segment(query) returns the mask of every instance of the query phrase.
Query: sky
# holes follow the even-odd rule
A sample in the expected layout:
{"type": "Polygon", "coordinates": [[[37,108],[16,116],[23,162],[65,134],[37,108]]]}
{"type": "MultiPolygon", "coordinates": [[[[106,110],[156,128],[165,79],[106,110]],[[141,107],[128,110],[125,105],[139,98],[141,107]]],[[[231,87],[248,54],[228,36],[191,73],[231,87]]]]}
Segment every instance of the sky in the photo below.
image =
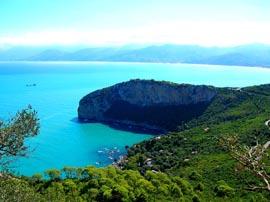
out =
{"type": "Polygon", "coordinates": [[[33,46],[48,45],[87,45],[98,46],[134,44],[163,44],[167,43],[180,44],[195,44],[205,46],[232,46],[253,43],[259,43],[270,44],[270,0],[0,0],[0,47],[8,45],[18,46],[25,45],[33,46]]]}

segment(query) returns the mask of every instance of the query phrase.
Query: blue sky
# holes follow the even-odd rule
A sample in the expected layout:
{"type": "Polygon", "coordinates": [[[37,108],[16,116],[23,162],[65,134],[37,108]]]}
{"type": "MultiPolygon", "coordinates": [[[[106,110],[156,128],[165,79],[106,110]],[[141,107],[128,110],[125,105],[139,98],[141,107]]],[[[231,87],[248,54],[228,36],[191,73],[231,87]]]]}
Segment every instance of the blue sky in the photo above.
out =
{"type": "Polygon", "coordinates": [[[208,46],[216,45],[221,46],[226,46],[250,43],[265,43],[270,44],[270,0],[184,0],[123,0],[0,0],[0,45],[50,45],[54,44],[63,45],[72,45],[76,44],[93,45],[110,45],[158,43],[197,44],[208,46]]]}

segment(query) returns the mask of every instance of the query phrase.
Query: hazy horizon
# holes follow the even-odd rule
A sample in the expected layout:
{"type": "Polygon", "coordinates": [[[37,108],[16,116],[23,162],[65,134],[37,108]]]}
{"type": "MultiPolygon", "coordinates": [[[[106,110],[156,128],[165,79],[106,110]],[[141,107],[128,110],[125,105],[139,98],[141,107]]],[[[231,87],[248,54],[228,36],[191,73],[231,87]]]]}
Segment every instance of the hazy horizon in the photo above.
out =
{"type": "Polygon", "coordinates": [[[30,44],[20,45],[16,45],[6,44],[6,46],[4,46],[0,47],[1,48],[5,49],[14,48],[61,48],[71,48],[75,50],[77,49],[86,48],[138,48],[154,46],[196,46],[206,48],[231,48],[245,46],[270,46],[270,44],[264,43],[259,43],[253,42],[255,43],[247,43],[232,45],[208,45],[210,46],[197,44],[173,43],[143,43],[141,44],[137,43],[116,44],[111,44],[113,45],[107,44],[101,44],[97,45],[91,44],[72,44],[68,45],[62,44],[32,45],[30,44]]]}

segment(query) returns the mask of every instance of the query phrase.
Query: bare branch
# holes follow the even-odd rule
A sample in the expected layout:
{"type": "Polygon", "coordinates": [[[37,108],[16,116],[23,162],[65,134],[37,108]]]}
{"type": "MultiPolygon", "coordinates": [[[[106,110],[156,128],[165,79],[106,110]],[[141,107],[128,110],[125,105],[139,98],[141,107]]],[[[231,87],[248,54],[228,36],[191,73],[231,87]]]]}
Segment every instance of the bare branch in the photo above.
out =
{"type": "Polygon", "coordinates": [[[267,174],[266,169],[264,162],[264,158],[267,154],[267,150],[269,149],[270,145],[270,141],[267,142],[263,145],[259,144],[257,140],[257,142],[256,146],[242,146],[238,144],[236,136],[229,136],[231,137],[224,138],[220,141],[222,146],[229,150],[231,154],[231,156],[235,159],[248,170],[252,172],[255,175],[260,178],[265,185],[266,186],[262,187],[253,186],[252,189],[266,189],[270,192],[270,176],[267,174]]]}

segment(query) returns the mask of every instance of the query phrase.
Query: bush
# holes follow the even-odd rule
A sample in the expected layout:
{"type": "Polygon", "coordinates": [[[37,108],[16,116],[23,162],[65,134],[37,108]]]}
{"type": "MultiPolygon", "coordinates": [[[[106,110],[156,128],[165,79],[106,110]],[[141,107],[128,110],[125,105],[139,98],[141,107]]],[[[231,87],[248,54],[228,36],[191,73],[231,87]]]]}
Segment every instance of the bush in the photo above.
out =
{"type": "Polygon", "coordinates": [[[235,190],[228,185],[225,181],[221,180],[222,181],[218,181],[218,185],[214,188],[216,189],[214,190],[217,196],[222,197],[233,195],[235,190]]]}
{"type": "Polygon", "coordinates": [[[184,194],[189,195],[193,193],[193,188],[189,182],[185,180],[178,177],[175,177],[175,180],[178,185],[184,194]]]}
{"type": "Polygon", "coordinates": [[[189,176],[189,179],[194,180],[196,180],[197,181],[202,179],[202,177],[198,172],[194,171],[193,170],[189,176]]]}
{"type": "Polygon", "coordinates": [[[60,180],[61,172],[59,170],[55,169],[51,169],[46,171],[45,170],[45,174],[50,180],[55,181],[60,180]]]}
{"type": "Polygon", "coordinates": [[[200,181],[195,187],[194,189],[197,191],[203,191],[204,190],[204,186],[200,181]]]}
{"type": "Polygon", "coordinates": [[[30,179],[30,181],[34,183],[38,183],[42,181],[42,174],[38,173],[36,174],[34,174],[30,179]]]}
{"type": "Polygon", "coordinates": [[[192,202],[200,202],[201,201],[200,198],[196,195],[195,194],[192,198],[192,202]]]}

